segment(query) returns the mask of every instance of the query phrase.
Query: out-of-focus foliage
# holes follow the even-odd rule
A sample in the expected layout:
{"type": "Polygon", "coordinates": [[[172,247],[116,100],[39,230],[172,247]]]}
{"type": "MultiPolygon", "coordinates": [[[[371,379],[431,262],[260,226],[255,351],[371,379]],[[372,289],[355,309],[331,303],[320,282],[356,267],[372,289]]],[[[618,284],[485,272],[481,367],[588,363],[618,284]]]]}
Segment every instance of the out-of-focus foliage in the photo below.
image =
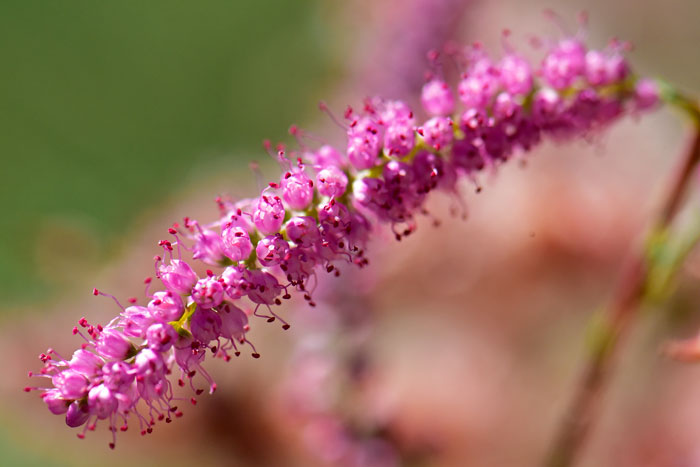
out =
{"type": "Polygon", "coordinates": [[[289,123],[314,109],[320,80],[329,77],[322,38],[324,31],[314,1],[229,1],[173,2],[160,0],[144,2],[14,1],[0,3],[0,129],[1,182],[0,187],[0,298],[5,304],[28,302],[47,296],[55,276],[72,274],[113,254],[119,240],[144,208],[162,203],[167,194],[182,188],[193,168],[215,160],[220,167],[244,166],[231,155],[251,157],[262,153],[257,146],[264,136],[283,135],[289,123]]]}

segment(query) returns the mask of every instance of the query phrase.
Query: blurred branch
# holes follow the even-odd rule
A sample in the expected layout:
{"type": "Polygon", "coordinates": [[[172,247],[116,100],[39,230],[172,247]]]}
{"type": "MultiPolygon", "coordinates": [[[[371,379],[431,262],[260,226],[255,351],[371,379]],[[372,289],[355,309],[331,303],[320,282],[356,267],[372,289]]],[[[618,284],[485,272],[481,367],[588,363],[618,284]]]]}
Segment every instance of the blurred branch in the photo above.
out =
{"type": "Polygon", "coordinates": [[[659,233],[658,237],[649,241],[647,251],[647,260],[650,268],[648,275],[644,301],[652,303],[661,303],[673,293],[675,280],[682,266],[700,240],[700,212],[696,212],[692,223],[680,232],[673,234],[667,230],[659,233]]]}
{"type": "Polygon", "coordinates": [[[623,338],[629,331],[640,306],[646,297],[655,268],[652,262],[656,258],[653,252],[658,249],[659,241],[667,238],[669,229],[679,210],[696,167],[700,161],[700,108],[695,100],[690,99],[664,85],[663,92],[666,101],[688,113],[694,123],[695,133],[692,145],[681,161],[677,170],[673,175],[660,205],[660,209],[647,234],[644,243],[632,251],[625,262],[618,284],[610,302],[601,315],[596,315],[591,327],[589,354],[580,375],[573,398],[545,462],[547,467],[565,467],[574,465],[599,414],[599,401],[610,377],[614,357],[619,350],[623,338]]]}

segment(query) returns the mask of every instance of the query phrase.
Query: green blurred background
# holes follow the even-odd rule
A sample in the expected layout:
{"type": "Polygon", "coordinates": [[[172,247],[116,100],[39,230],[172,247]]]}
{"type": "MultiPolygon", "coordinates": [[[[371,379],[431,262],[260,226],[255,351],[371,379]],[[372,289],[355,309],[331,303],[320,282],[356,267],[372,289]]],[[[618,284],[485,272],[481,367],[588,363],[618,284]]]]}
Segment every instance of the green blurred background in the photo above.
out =
{"type": "Polygon", "coordinates": [[[66,275],[85,274],[120,251],[123,232],[133,228],[138,214],[163,202],[170,194],[180,190],[197,167],[215,167],[226,170],[244,166],[249,159],[264,157],[260,143],[264,137],[282,137],[289,124],[314,110],[325,82],[333,75],[325,47],[327,32],[315,1],[222,1],[176,2],[161,0],[110,2],[76,1],[5,1],[0,3],[0,41],[3,60],[0,75],[0,150],[3,176],[0,185],[0,301],[7,307],[54,297],[62,284],[73,282],[66,275]]]}

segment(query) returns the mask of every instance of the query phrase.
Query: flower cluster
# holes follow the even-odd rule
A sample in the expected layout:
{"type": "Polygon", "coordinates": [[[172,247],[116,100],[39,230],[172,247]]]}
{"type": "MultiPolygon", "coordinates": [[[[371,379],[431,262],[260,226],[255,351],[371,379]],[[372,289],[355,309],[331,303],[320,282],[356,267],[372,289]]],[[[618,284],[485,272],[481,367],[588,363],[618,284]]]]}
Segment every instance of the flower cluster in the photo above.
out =
{"type": "MultiPolygon", "coordinates": [[[[302,142],[300,151],[289,151],[280,145],[273,153],[284,169],[280,178],[268,184],[258,197],[236,201],[219,199],[220,219],[206,225],[189,218],[169,228],[170,239],[159,242],[164,254],[155,258],[155,275],[163,289],[152,293],[146,288],[146,305],[138,305],[135,298],[121,311],[107,326],[91,325],[83,318],[73,332],[85,338],[82,347],[66,360],[53,350],[41,355],[44,366],[36,376],[51,379],[51,388],[35,387],[53,414],[64,414],[69,427],[84,426],[80,438],[100,420],[108,420],[111,431],[126,430],[128,417],[136,418],[143,433],[149,433],[156,421],[181,415],[169,376],[179,371],[179,386],[189,385],[197,395],[204,391],[192,382],[199,374],[214,392],[216,385],[201,365],[208,354],[228,360],[247,345],[256,359],[259,355],[247,337],[250,319],[258,317],[290,327],[275,310],[296,291],[312,306],[317,273],[339,274],[338,264],[345,262],[361,267],[367,264],[363,249],[375,224],[388,223],[398,240],[414,231],[428,193],[438,189],[454,192],[460,178],[474,179],[480,171],[497,167],[517,154],[528,151],[544,137],[562,140],[585,136],[604,128],[624,114],[651,107],[659,100],[656,84],[633,76],[624,57],[625,45],[614,41],[604,50],[589,49],[578,37],[567,37],[552,45],[538,66],[508,47],[502,59],[491,58],[479,45],[447,53],[464,68],[456,87],[451,86],[435,66],[421,92],[421,103],[428,118],[422,119],[404,102],[376,98],[366,100],[361,109],[348,108],[339,120],[323,107],[346,133],[346,146],[341,150],[326,144],[313,150],[304,144],[304,133],[293,126],[291,132],[302,142]],[[209,268],[201,278],[191,266],[192,261],[204,262],[209,268]]],[[[439,56],[430,54],[434,66],[439,56]]]]}

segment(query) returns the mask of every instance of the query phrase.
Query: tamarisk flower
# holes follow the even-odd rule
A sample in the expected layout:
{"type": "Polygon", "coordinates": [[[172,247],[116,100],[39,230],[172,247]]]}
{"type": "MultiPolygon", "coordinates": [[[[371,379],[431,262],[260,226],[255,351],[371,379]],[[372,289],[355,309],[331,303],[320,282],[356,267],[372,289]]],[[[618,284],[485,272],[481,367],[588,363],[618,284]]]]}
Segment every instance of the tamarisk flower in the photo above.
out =
{"type": "Polygon", "coordinates": [[[415,216],[426,213],[424,205],[428,193],[440,189],[453,193],[459,178],[476,179],[480,171],[497,168],[517,154],[529,151],[542,139],[569,140],[601,131],[625,114],[653,107],[659,99],[655,83],[634,76],[617,41],[603,51],[589,50],[581,39],[568,37],[552,45],[540,65],[532,65],[511,49],[498,61],[477,46],[460,50],[457,62],[466,64],[456,89],[432,72],[420,96],[429,119],[421,122],[407,103],[381,98],[367,99],[360,110],[348,108],[340,120],[321,104],[348,136],[344,154],[328,144],[314,150],[303,144],[304,132],[292,127],[302,146],[299,152],[279,148],[273,155],[283,166],[282,176],[264,188],[258,197],[236,201],[219,198],[220,218],[207,225],[189,218],[167,230],[172,239],[159,241],[164,256],[155,256],[155,276],[162,284],[162,290],[151,293],[152,278],[146,279],[146,306],[138,305],[135,298],[126,309],[114,298],[121,311],[107,326],[91,325],[83,317],[73,331],[85,341],[69,360],[50,350],[40,356],[44,366],[36,376],[50,380],[49,387],[27,387],[39,391],[51,413],[65,415],[68,426],[83,427],[79,437],[105,419],[112,433],[127,429],[129,419],[135,418],[143,434],[151,432],[156,421],[183,415],[169,375],[179,372],[178,386],[189,386],[198,396],[205,390],[196,386],[195,377],[200,376],[213,392],[217,387],[203,366],[207,354],[227,360],[240,356],[243,347],[250,347],[253,358],[261,357],[247,336],[252,318],[260,318],[291,327],[275,310],[294,293],[301,294],[311,307],[318,273],[340,274],[338,264],[349,263],[361,268],[368,264],[364,248],[375,225],[388,223],[398,241],[416,229],[415,216]],[[193,260],[210,265],[205,277],[199,277],[191,266],[193,260]]]}

